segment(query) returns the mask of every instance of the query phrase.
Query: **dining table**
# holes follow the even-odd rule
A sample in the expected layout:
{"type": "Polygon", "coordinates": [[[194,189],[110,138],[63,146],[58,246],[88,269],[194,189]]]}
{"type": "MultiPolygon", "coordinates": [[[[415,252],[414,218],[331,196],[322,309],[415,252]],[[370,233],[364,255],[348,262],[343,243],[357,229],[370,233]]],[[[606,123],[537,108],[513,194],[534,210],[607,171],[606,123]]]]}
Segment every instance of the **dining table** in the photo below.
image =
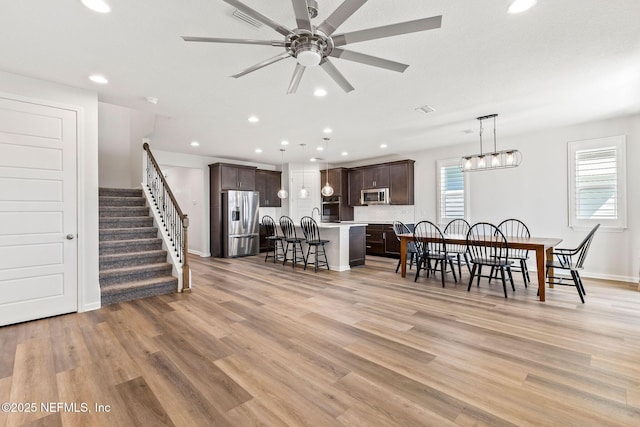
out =
{"type": "MultiPolygon", "coordinates": [[[[519,249],[535,251],[537,276],[539,291],[539,301],[545,302],[545,286],[546,258],[551,259],[553,250],[562,240],[561,238],[535,237],[507,237],[507,244],[509,249],[519,249]]],[[[414,237],[412,233],[404,233],[398,235],[400,242],[400,255],[401,273],[402,277],[406,277],[406,263],[408,242],[413,241],[414,237]]],[[[446,244],[467,245],[466,235],[443,234],[446,244]]],[[[549,275],[553,277],[553,271],[550,267],[549,275]]],[[[554,287],[551,283],[549,287],[554,287]]]]}

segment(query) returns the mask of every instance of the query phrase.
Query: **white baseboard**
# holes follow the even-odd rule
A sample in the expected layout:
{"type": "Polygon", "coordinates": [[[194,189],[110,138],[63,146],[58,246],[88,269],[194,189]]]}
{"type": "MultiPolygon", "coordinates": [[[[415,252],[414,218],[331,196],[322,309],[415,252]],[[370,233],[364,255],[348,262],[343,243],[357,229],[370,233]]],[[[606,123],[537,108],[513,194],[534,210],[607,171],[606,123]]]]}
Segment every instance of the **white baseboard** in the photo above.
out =
{"type": "MultiPolygon", "coordinates": [[[[581,271],[580,276],[584,278],[598,279],[616,281],[621,282],[638,283],[640,279],[637,277],[627,276],[615,275],[596,273],[585,271],[581,271]]],[[[529,268],[529,273],[537,273],[537,270],[534,268],[529,268]]],[[[568,272],[566,276],[569,276],[568,272]]]]}
{"type": "Polygon", "coordinates": [[[84,305],[84,306],[79,308],[78,312],[84,312],[96,310],[101,308],[101,302],[99,301],[97,302],[89,303],[84,305]]]}
{"type": "Polygon", "coordinates": [[[210,253],[204,253],[200,251],[189,249],[188,252],[190,254],[196,255],[200,257],[209,257],[211,256],[210,253]]]}

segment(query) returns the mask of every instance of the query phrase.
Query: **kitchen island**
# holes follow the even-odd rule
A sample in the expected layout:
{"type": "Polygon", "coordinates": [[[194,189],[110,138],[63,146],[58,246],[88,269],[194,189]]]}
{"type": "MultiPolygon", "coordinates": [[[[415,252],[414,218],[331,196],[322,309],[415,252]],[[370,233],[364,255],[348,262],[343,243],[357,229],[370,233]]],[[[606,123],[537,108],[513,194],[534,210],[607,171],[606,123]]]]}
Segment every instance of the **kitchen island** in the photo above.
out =
{"type": "MultiPolygon", "coordinates": [[[[364,264],[365,240],[364,241],[366,223],[343,222],[341,223],[330,223],[318,222],[319,231],[322,239],[331,241],[325,247],[328,261],[330,269],[334,271],[344,271],[348,270],[353,266],[364,264]]],[[[297,223],[296,232],[298,237],[304,237],[301,227],[297,223]]],[[[302,246],[306,255],[307,246],[303,240],[302,246]]],[[[312,263],[313,255],[311,255],[308,263],[312,263]]]]}

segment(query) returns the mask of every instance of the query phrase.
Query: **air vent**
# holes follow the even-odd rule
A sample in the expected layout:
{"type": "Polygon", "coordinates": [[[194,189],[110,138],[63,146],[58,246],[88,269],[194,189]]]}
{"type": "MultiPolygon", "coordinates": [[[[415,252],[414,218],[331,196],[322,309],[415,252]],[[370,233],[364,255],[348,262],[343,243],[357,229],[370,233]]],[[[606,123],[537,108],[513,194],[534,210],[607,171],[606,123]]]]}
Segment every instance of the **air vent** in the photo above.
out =
{"type": "Polygon", "coordinates": [[[237,9],[235,9],[232,15],[236,19],[248,24],[255,28],[260,28],[263,24],[250,16],[241,11],[237,9]]]}
{"type": "Polygon", "coordinates": [[[426,114],[437,111],[432,107],[428,105],[426,105],[419,107],[415,108],[416,111],[422,112],[426,114]]]}

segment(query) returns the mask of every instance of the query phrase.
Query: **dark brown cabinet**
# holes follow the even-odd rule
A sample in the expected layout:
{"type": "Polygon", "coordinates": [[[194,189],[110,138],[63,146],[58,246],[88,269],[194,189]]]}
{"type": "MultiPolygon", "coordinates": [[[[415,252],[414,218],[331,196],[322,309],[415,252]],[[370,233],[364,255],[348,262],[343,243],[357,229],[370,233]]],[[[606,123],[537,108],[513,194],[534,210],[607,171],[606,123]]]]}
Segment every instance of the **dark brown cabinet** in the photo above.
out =
{"type": "MultiPolygon", "coordinates": [[[[322,198],[322,221],[344,221],[353,220],[354,216],[353,207],[350,206],[348,198],[349,194],[349,183],[348,170],[344,168],[329,169],[328,174],[329,177],[328,182],[334,189],[334,195],[322,198]]],[[[327,173],[324,169],[321,173],[321,187],[323,187],[327,181],[327,173]]]]}
{"type": "Polygon", "coordinates": [[[220,164],[213,164],[218,166],[220,179],[221,190],[255,190],[256,174],[256,167],[223,164],[219,163],[220,164]]]}
{"type": "MultiPolygon", "coordinates": [[[[395,257],[399,257],[400,253],[400,243],[395,234],[392,224],[369,224],[366,228],[366,254],[371,255],[395,257]]],[[[413,230],[413,224],[405,224],[412,230],[413,230]]]]}
{"type": "MultiPolygon", "coordinates": [[[[328,170],[329,179],[328,180],[329,184],[333,187],[334,191],[333,196],[341,196],[345,195],[348,190],[348,181],[347,170],[343,168],[335,168],[328,170]]],[[[327,175],[326,170],[320,170],[321,178],[320,183],[322,189],[327,181],[327,175]]]]}
{"type": "Polygon", "coordinates": [[[349,206],[361,206],[361,191],[363,187],[363,173],[362,169],[353,169],[348,171],[348,194],[349,192],[348,202],[349,206]]]}
{"type": "Polygon", "coordinates": [[[349,230],[349,263],[350,267],[358,266],[365,264],[365,255],[366,251],[365,248],[366,244],[365,231],[366,227],[361,226],[359,227],[351,227],[349,230]]]}
{"type": "Polygon", "coordinates": [[[349,170],[349,186],[348,190],[349,194],[349,206],[361,206],[360,199],[362,189],[381,188],[389,188],[389,204],[396,205],[414,205],[414,160],[405,160],[400,161],[360,167],[349,170]]]}
{"type": "Polygon", "coordinates": [[[260,193],[260,207],[281,207],[281,200],[277,195],[277,194],[281,187],[281,171],[260,170],[256,170],[255,181],[255,190],[260,193]]]}
{"type": "Polygon", "coordinates": [[[363,171],[363,187],[361,187],[365,189],[376,188],[385,188],[389,187],[389,167],[386,165],[376,165],[374,166],[366,167],[363,171]]]}

